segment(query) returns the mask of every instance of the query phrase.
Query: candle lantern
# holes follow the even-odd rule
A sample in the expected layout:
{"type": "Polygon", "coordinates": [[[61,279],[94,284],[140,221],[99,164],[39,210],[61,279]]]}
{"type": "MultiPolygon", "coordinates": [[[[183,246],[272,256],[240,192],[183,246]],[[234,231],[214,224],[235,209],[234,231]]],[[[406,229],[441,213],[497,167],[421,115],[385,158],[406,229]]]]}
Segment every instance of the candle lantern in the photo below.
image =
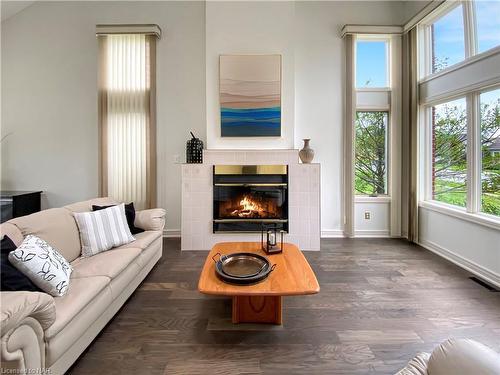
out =
{"type": "Polygon", "coordinates": [[[267,224],[263,223],[261,231],[261,242],[262,248],[267,254],[271,254],[280,253],[283,251],[284,235],[285,231],[278,229],[275,223],[271,224],[267,224]]]}

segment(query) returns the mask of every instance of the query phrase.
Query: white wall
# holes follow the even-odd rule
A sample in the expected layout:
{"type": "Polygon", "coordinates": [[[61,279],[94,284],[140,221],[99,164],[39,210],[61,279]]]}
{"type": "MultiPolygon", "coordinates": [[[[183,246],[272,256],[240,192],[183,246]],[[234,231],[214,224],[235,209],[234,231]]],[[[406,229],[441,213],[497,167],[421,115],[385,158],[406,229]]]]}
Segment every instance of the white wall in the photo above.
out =
{"type": "Polygon", "coordinates": [[[2,144],[2,189],[43,189],[46,193],[44,207],[55,207],[96,196],[98,192],[97,97],[97,41],[95,35],[95,25],[101,23],[156,23],[163,29],[163,36],[157,47],[158,205],[167,209],[167,228],[180,228],[180,165],[173,164],[173,155],[185,153],[185,144],[191,129],[202,138],[206,139],[205,112],[205,47],[204,2],[37,2],[2,23],[2,134],[13,133],[2,144]]]}
{"type": "Polygon", "coordinates": [[[343,223],[341,208],[342,187],[341,183],[343,151],[342,147],[343,127],[343,75],[344,53],[340,30],[344,24],[401,24],[425,3],[404,2],[368,2],[312,2],[208,2],[206,7],[207,115],[207,139],[209,148],[302,148],[302,138],[312,138],[311,146],[316,152],[315,162],[322,163],[322,230],[324,235],[341,235],[343,223]],[[234,54],[281,53],[283,57],[283,79],[282,96],[284,136],[280,139],[229,139],[220,137],[218,90],[218,55],[223,54],[234,54]]]}
{"type": "MultiPolygon", "coordinates": [[[[316,154],[315,161],[322,164],[322,230],[325,235],[338,235],[343,226],[342,203],[343,120],[344,72],[344,62],[345,58],[343,41],[340,37],[340,30],[344,24],[361,24],[382,25],[399,24],[405,21],[408,14],[403,14],[406,8],[399,8],[398,2],[354,2],[297,2],[295,11],[296,19],[295,37],[296,41],[295,54],[295,65],[296,69],[295,84],[296,93],[295,146],[301,147],[301,138],[311,138],[311,147],[315,149],[316,154]]],[[[374,218],[370,223],[375,224],[374,218]]]]}
{"type": "Polygon", "coordinates": [[[355,206],[354,215],[355,219],[354,224],[354,233],[356,237],[388,237],[390,234],[390,202],[378,201],[368,202],[355,202],[355,206]],[[364,216],[367,211],[369,214],[369,220],[364,216]]]}
{"type": "Polygon", "coordinates": [[[495,284],[500,287],[500,232],[499,230],[474,223],[425,208],[421,207],[419,210],[419,243],[423,246],[480,275],[485,279],[495,284]]]}
{"type": "Polygon", "coordinates": [[[294,99],[295,95],[294,80],[294,2],[271,2],[206,2],[206,75],[207,143],[208,148],[240,148],[253,149],[274,148],[294,148],[294,99]],[[219,58],[220,54],[282,54],[282,137],[230,138],[220,138],[219,80],[219,58]]]}
{"type": "Polygon", "coordinates": [[[15,132],[2,145],[2,189],[43,189],[46,193],[45,207],[53,207],[95,196],[98,188],[97,129],[97,45],[94,33],[97,23],[158,23],[165,35],[158,45],[157,65],[158,133],[158,203],[168,211],[167,229],[180,230],[180,166],[173,163],[174,154],[183,156],[189,130],[194,130],[210,147],[227,148],[300,148],[304,137],[312,138],[311,145],[316,151],[315,161],[322,164],[322,228],[325,233],[341,233],[342,225],[341,209],[343,78],[343,44],[339,35],[342,24],[403,24],[426,2],[369,1],[365,2],[209,2],[205,4],[199,2],[37,2],[2,23],[2,133],[15,132]],[[218,111],[218,55],[225,53],[281,53],[283,57],[283,135],[282,139],[228,140],[219,138],[218,111]]]}

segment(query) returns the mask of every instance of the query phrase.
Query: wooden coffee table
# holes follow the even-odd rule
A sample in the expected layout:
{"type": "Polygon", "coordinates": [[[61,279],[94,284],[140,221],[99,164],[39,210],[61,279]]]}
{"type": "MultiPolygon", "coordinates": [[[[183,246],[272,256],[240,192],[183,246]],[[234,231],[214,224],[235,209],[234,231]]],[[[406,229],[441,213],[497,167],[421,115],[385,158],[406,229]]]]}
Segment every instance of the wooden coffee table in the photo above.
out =
{"type": "Polygon", "coordinates": [[[309,264],[297,246],[288,243],[284,244],[284,251],[278,254],[268,255],[262,250],[260,242],[228,242],[216,244],[209,253],[200,276],[198,288],[201,293],[212,295],[232,296],[232,323],[265,323],[282,324],[282,296],[288,296],[305,295],[318,293],[320,289],[317,279],[309,264]],[[216,275],[214,262],[212,258],[216,253],[229,254],[239,252],[248,252],[266,256],[272,264],[277,264],[275,269],[268,278],[258,284],[246,286],[228,284],[221,281],[216,275]]]}

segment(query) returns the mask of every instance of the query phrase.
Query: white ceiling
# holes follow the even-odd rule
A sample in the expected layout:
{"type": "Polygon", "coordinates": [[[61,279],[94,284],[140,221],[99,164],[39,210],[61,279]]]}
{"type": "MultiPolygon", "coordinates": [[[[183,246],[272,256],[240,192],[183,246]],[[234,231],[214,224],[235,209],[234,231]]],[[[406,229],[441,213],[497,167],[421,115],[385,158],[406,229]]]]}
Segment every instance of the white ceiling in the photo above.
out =
{"type": "Polygon", "coordinates": [[[403,24],[407,22],[414,16],[419,13],[422,9],[432,2],[432,0],[404,0],[400,1],[397,1],[400,13],[401,20],[403,21],[403,24]]]}
{"type": "Polygon", "coordinates": [[[2,22],[7,19],[11,17],[27,7],[33,4],[35,1],[6,1],[2,0],[1,3],[1,20],[2,22]]]}
{"type": "MultiPolygon", "coordinates": [[[[433,0],[397,0],[393,2],[396,9],[397,8],[403,20],[407,21],[413,16],[417,13],[429,3],[433,0]]],[[[4,0],[0,0],[1,4],[1,22],[13,16],[31,5],[37,1],[11,0],[8,1],[4,0]]]]}

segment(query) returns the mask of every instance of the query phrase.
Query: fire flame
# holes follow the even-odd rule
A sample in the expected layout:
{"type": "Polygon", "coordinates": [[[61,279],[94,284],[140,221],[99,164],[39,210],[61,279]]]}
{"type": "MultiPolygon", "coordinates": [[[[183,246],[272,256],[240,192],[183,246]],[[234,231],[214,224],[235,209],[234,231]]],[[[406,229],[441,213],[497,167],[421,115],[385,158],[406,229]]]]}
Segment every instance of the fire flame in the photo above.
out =
{"type": "Polygon", "coordinates": [[[244,198],[240,201],[240,205],[243,206],[243,210],[246,211],[262,211],[262,207],[258,204],[250,199],[246,196],[244,196],[244,198]]]}
{"type": "Polygon", "coordinates": [[[244,196],[243,198],[239,203],[242,208],[240,210],[236,210],[232,212],[233,215],[237,215],[240,217],[245,217],[254,215],[255,213],[259,213],[263,211],[263,208],[256,202],[247,196],[244,196]]]}

